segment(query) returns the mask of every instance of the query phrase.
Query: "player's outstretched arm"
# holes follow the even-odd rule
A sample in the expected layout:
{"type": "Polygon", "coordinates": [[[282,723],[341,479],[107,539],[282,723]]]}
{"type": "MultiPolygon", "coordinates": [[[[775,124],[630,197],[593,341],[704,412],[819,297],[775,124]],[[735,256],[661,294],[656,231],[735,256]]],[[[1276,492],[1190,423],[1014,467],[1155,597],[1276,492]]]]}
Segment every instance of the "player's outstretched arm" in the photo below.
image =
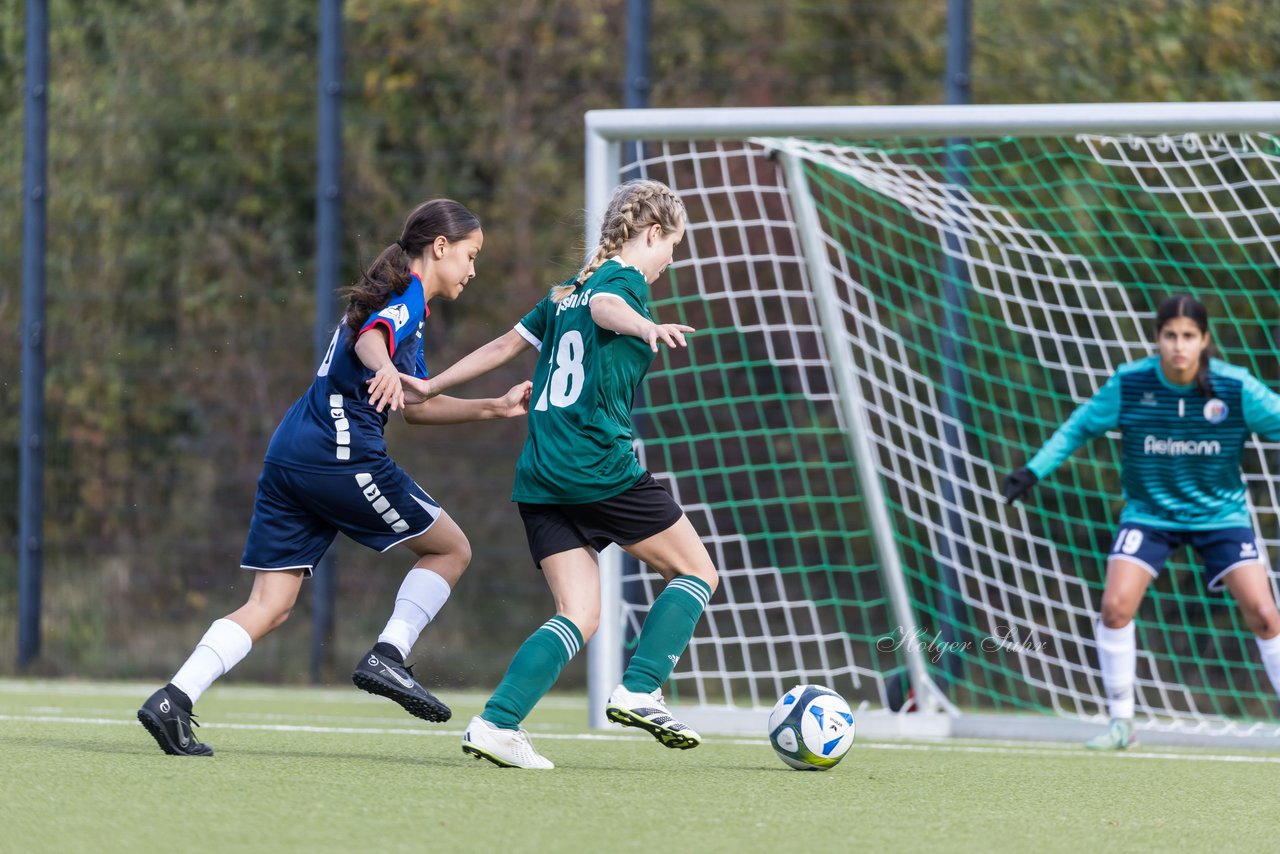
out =
{"type": "Polygon", "coordinates": [[[514,386],[503,397],[486,399],[463,399],[442,395],[436,396],[422,403],[408,404],[403,408],[406,422],[417,425],[437,425],[465,423],[526,415],[531,395],[532,381],[525,381],[514,386]]]}
{"type": "Polygon", "coordinates": [[[1250,375],[1244,383],[1243,396],[1243,412],[1247,428],[1258,434],[1266,441],[1275,441],[1280,438],[1280,395],[1272,391],[1256,378],[1250,375]]]}
{"type": "Polygon", "coordinates": [[[533,346],[513,329],[476,349],[439,374],[428,379],[423,379],[401,374],[400,378],[406,389],[406,401],[411,404],[420,403],[504,365],[526,350],[533,346]]]}
{"type": "Polygon", "coordinates": [[[621,298],[610,294],[597,294],[591,299],[590,308],[592,319],[598,326],[616,333],[641,338],[657,353],[659,340],[669,347],[687,347],[685,334],[695,331],[693,327],[680,324],[656,324],[636,311],[621,298]]]}
{"type": "Polygon", "coordinates": [[[1039,480],[1047,477],[1078,448],[1088,441],[1119,425],[1121,379],[1117,372],[1088,400],[1076,408],[1070,416],[1053,434],[1041,449],[1022,467],[1006,476],[1002,490],[1006,501],[1010,503],[1025,496],[1039,480]]]}

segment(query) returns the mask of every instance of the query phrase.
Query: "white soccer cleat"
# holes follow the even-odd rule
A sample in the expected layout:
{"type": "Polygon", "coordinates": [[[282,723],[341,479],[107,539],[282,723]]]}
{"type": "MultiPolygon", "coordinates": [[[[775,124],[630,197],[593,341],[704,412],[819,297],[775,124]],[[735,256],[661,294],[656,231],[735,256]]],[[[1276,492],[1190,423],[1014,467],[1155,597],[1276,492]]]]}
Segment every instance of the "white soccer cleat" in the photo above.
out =
{"type": "Polygon", "coordinates": [[[666,747],[677,749],[693,749],[701,743],[700,735],[688,726],[674,719],[666,706],[660,689],[651,693],[633,692],[620,685],[611,693],[606,709],[607,718],[619,724],[641,728],[647,731],[666,747]]]}
{"type": "Polygon", "coordinates": [[[498,727],[476,715],[465,730],[462,741],[462,751],[479,759],[485,759],[499,766],[529,769],[552,769],[555,765],[536,751],[532,745],[528,733],[524,730],[509,730],[498,727]]]}

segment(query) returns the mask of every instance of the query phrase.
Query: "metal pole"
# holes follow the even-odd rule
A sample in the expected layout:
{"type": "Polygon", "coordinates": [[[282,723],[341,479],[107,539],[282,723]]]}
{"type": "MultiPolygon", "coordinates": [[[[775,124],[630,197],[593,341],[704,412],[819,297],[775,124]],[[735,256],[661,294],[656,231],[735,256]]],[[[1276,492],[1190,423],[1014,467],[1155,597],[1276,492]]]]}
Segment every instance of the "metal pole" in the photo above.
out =
{"type": "Polygon", "coordinates": [[[20,418],[20,453],[18,621],[18,669],[25,670],[40,652],[43,557],[43,481],[44,473],[45,355],[44,351],[47,145],[48,39],[47,3],[43,0],[27,0],[25,33],[26,47],[23,263],[22,394],[20,418]]]}
{"type": "MultiPolygon", "coordinates": [[[[650,54],[651,4],[648,0],[628,0],[626,63],[626,78],[624,84],[624,108],[648,108],[651,88],[650,54]]],[[[627,144],[625,159],[630,162],[637,162],[643,155],[643,145],[640,141],[627,144]]],[[[628,180],[639,177],[639,170],[631,169],[624,177],[628,180]]]]}
{"type": "Polygon", "coordinates": [[[610,545],[600,552],[598,560],[601,590],[601,617],[595,634],[588,644],[588,727],[595,729],[604,729],[610,726],[605,714],[605,706],[614,687],[620,683],[623,670],[624,627],[621,623],[623,579],[623,559],[631,557],[616,545],[610,545]]]}
{"type": "MultiPolygon", "coordinates": [[[[963,458],[963,429],[971,423],[971,412],[964,392],[965,376],[960,364],[965,357],[962,344],[967,338],[968,269],[962,262],[964,246],[955,231],[948,230],[943,233],[946,249],[943,262],[944,333],[941,344],[944,367],[943,410],[947,417],[943,424],[944,462],[941,489],[946,526],[949,536],[940,540],[938,553],[940,574],[937,607],[941,624],[938,629],[947,648],[957,640],[955,627],[963,622],[959,611],[961,595],[958,567],[968,566],[971,558],[961,508],[966,500],[963,458]]],[[[971,0],[948,0],[948,46],[945,88],[947,105],[965,105],[971,102],[971,0]]],[[[945,164],[945,180],[955,194],[962,193],[968,182],[969,139],[961,137],[948,137],[945,164]]],[[[945,655],[943,663],[947,673],[957,679],[961,674],[962,660],[956,655],[945,655]]]]}
{"type": "MultiPolygon", "coordinates": [[[[321,0],[320,21],[316,206],[316,312],[313,333],[313,348],[317,365],[323,360],[337,322],[336,291],[338,286],[341,234],[342,191],[341,178],[342,142],[341,110],[343,65],[343,0],[321,0]]],[[[315,568],[314,581],[310,675],[312,682],[321,682],[324,674],[325,650],[333,635],[336,588],[336,566],[331,549],[315,568]]]]}
{"type": "Polygon", "coordinates": [[[1280,130],[1280,101],[1250,101],[1246,102],[1028,104],[722,108],[650,108],[646,110],[590,110],[585,115],[586,130],[606,140],[697,140],[778,136],[839,136],[872,139],[912,136],[919,137],[1012,135],[1020,137],[1089,133],[1115,133],[1122,134],[1272,132],[1280,130]]]}
{"type": "MultiPolygon", "coordinates": [[[[621,587],[622,568],[621,564],[622,550],[613,545],[600,553],[601,615],[597,632],[587,645],[588,691],[588,726],[600,729],[610,726],[604,712],[610,691],[621,681],[622,666],[621,587]]],[[[621,145],[617,142],[609,142],[588,130],[586,142],[586,165],[585,184],[586,206],[586,246],[593,247],[598,244],[600,227],[604,212],[620,171],[621,145]]]]}
{"type": "Polygon", "coordinates": [[[972,8],[970,0],[948,0],[948,47],[946,69],[946,103],[950,105],[967,105],[971,103],[972,8]]]}
{"type": "Polygon", "coordinates": [[[837,391],[837,399],[850,440],[858,480],[865,503],[868,525],[871,530],[887,593],[905,643],[901,645],[919,710],[934,713],[940,707],[941,694],[929,678],[916,623],[877,462],[877,453],[869,437],[869,425],[850,347],[845,342],[846,330],[834,280],[827,262],[827,249],[817,207],[809,190],[802,160],[789,153],[779,153],[786,175],[788,193],[796,219],[796,230],[799,235],[837,391]]]}
{"type": "MultiPolygon", "coordinates": [[[[650,38],[651,0],[628,0],[626,74],[624,86],[624,107],[631,109],[647,108],[649,104],[650,84],[650,38]]],[[[607,590],[602,586],[604,598],[601,608],[639,605],[645,595],[639,560],[618,548],[619,554],[607,573],[603,554],[601,583],[617,581],[618,590],[607,590]]],[[[629,624],[623,626],[617,638],[621,656],[620,666],[625,670],[636,635],[629,624]]],[[[644,143],[637,141],[626,145],[625,160],[635,163],[644,157],[644,143]]],[[[647,419],[633,414],[632,421],[634,436],[639,439],[648,433],[647,419]]],[[[645,394],[643,386],[636,390],[633,411],[643,405],[645,394]]],[[[628,170],[623,176],[624,181],[642,177],[642,169],[636,167],[628,170]]]]}

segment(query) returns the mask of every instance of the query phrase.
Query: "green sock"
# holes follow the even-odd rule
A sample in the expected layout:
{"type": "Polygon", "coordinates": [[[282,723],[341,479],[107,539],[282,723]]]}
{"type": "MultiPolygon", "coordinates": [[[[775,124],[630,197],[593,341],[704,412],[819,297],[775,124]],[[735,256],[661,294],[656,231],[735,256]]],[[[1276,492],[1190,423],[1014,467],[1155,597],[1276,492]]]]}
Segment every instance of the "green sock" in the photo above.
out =
{"type": "Polygon", "coordinates": [[[518,729],[520,724],[555,682],[566,664],[582,647],[583,641],[580,631],[571,621],[561,616],[555,616],[540,627],[523,643],[513,658],[500,684],[486,704],[481,716],[485,720],[504,729],[518,729]]]}
{"type": "Polygon", "coordinates": [[[623,687],[630,691],[647,693],[656,690],[667,680],[690,640],[697,622],[706,606],[712,592],[710,586],[696,576],[682,575],[672,580],[655,600],[643,624],[635,652],[623,676],[623,687]]]}

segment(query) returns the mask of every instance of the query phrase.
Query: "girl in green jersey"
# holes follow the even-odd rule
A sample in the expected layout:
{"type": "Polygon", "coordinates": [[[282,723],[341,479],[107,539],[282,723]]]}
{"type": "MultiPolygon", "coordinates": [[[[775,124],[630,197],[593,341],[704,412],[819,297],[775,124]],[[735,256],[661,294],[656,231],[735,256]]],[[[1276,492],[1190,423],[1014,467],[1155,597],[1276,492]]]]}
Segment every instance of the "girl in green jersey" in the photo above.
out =
{"type": "Polygon", "coordinates": [[[667,748],[690,749],[701,743],[698,733],[671,717],[660,690],[684,650],[717,582],[717,572],[698,534],[670,494],[643,469],[633,449],[630,410],[634,394],[661,345],[684,347],[690,326],[655,323],[648,310],[649,286],[666,269],[685,232],[686,214],[679,197],[659,181],[639,180],[620,185],[606,210],[599,245],[578,276],[553,288],[512,330],[475,351],[433,379],[403,377],[407,401],[425,399],[495,369],[533,347],[540,352],[534,372],[527,441],[517,463],[513,500],[518,502],[533,559],[543,571],[555,600],[556,613],[523,643],[482,713],[472,720],[463,737],[463,751],[506,767],[553,768],[532,746],[520,724],[597,627],[601,611],[597,551],[614,542],[669,582],[650,608],[631,661],[607,705],[609,719],[646,730],[667,748]]]}

